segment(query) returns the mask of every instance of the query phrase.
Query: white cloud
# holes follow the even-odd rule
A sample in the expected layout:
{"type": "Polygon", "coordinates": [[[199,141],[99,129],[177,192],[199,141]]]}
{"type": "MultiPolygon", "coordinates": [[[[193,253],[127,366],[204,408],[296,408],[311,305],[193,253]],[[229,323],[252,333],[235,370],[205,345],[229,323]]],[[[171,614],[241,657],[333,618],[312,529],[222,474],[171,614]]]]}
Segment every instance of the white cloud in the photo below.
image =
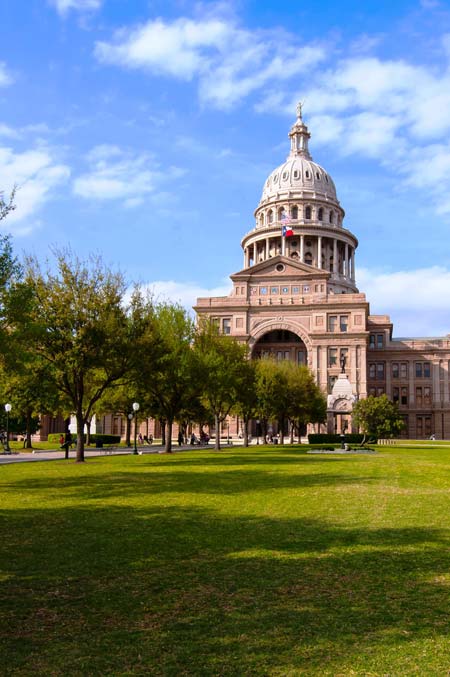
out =
{"type": "Polygon", "coordinates": [[[144,154],[134,154],[123,150],[116,146],[110,145],[100,145],[93,148],[86,158],[90,167],[88,172],[75,179],[73,186],[74,193],[81,197],[94,200],[122,200],[127,208],[141,205],[147,196],[155,194],[159,187],[164,181],[179,177],[183,174],[183,170],[176,167],[170,167],[163,172],[151,156],[144,154]]]}
{"type": "Polygon", "coordinates": [[[153,296],[157,300],[179,303],[188,310],[191,311],[196,302],[198,297],[223,296],[227,296],[231,290],[231,285],[229,281],[219,286],[209,289],[201,286],[194,282],[178,282],[171,279],[166,281],[156,281],[147,283],[145,287],[153,296]]]}
{"type": "MultiPolygon", "coordinates": [[[[16,200],[17,209],[8,216],[8,225],[23,221],[32,216],[49,199],[55,188],[66,181],[70,174],[69,166],[59,163],[51,149],[44,147],[25,151],[17,154],[10,148],[0,146],[0,184],[7,195],[15,184],[18,188],[16,200]]],[[[29,224],[25,227],[21,224],[22,234],[30,229],[29,224]]]]}
{"type": "Polygon", "coordinates": [[[49,0],[50,4],[54,6],[60,15],[65,15],[71,10],[79,11],[81,12],[98,10],[101,6],[103,0],[49,0]]]}
{"type": "Polygon", "coordinates": [[[158,19],[150,21],[131,30],[122,30],[116,33],[112,42],[98,42],[94,52],[101,62],[132,68],[141,68],[153,74],[170,76],[182,80],[198,78],[200,99],[205,103],[224,109],[230,108],[250,93],[276,80],[285,81],[313,66],[325,57],[322,47],[296,45],[293,37],[266,32],[242,30],[229,20],[218,18],[209,18],[198,20],[179,18],[171,23],[158,19]]]}
{"type": "Polygon", "coordinates": [[[389,314],[394,325],[394,335],[415,337],[426,336],[442,336],[450,333],[450,301],[447,291],[450,287],[450,270],[440,266],[407,271],[388,272],[358,268],[357,273],[358,286],[365,292],[370,305],[372,314],[389,314]]]}

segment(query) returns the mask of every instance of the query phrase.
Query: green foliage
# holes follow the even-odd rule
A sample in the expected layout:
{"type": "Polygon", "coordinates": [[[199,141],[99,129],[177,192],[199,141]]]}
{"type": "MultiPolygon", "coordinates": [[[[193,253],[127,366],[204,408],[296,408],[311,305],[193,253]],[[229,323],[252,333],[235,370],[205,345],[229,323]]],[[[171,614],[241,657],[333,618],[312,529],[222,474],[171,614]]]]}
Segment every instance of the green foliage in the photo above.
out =
{"type": "Polygon", "coordinates": [[[376,439],[383,438],[389,438],[397,436],[404,427],[405,424],[396,404],[390,401],[385,394],[379,397],[369,396],[368,398],[359,400],[353,408],[352,418],[355,425],[361,428],[364,433],[376,439]]]}
{"type": "MultiPolygon", "coordinates": [[[[321,433],[317,434],[308,434],[308,442],[311,444],[317,444],[338,443],[340,444],[342,440],[341,435],[337,434],[330,434],[321,433]]],[[[365,436],[364,434],[352,433],[345,433],[345,443],[361,444],[365,436]]]]}
{"type": "Polygon", "coordinates": [[[220,335],[213,323],[207,323],[199,327],[195,337],[194,346],[194,351],[197,367],[197,386],[202,394],[202,402],[214,415],[216,432],[215,437],[215,448],[220,450],[220,426],[237,402],[241,384],[241,379],[246,373],[247,347],[228,336],[220,335]]]}
{"type": "Polygon", "coordinates": [[[4,198],[4,192],[0,192],[0,221],[7,217],[10,212],[16,209],[16,206],[14,202],[15,197],[17,190],[15,186],[10,195],[9,200],[4,198]]]}

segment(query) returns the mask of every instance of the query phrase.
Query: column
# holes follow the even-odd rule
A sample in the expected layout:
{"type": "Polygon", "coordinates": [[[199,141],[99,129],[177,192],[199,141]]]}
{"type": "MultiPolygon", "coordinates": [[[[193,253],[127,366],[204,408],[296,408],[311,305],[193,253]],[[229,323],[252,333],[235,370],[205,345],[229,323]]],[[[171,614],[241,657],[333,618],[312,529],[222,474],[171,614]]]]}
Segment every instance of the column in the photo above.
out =
{"type": "Polygon", "coordinates": [[[355,280],[355,251],[353,247],[351,250],[351,281],[354,282],[355,280]]]}
{"type": "Polygon", "coordinates": [[[300,260],[303,264],[304,260],[304,235],[301,235],[300,238],[300,260]]]}
{"type": "Polygon", "coordinates": [[[345,277],[349,278],[349,258],[348,254],[349,250],[348,245],[349,244],[345,243],[345,247],[344,264],[344,273],[345,277]]]}
{"type": "Polygon", "coordinates": [[[337,278],[338,268],[338,255],[337,240],[336,237],[333,241],[333,276],[337,278]]]}
{"type": "Polygon", "coordinates": [[[266,238],[266,247],[265,260],[268,260],[269,256],[270,247],[269,246],[269,238],[266,238]]]}
{"type": "Polygon", "coordinates": [[[434,406],[440,405],[441,401],[439,371],[439,362],[434,362],[436,363],[432,363],[432,380],[433,402],[434,406]]]}
{"type": "Polygon", "coordinates": [[[318,236],[318,252],[317,256],[318,260],[317,262],[317,266],[320,270],[322,267],[322,236],[318,236]]]}
{"type": "Polygon", "coordinates": [[[244,250],[244,268],[248,268],[249,266],[249,251],[247,246],[244,250]]]}
{"type": "Polygon", "coordinates": [[[285,256],[286,242],[286,237],[282,235],[281,236],[281,253],[284,257],[285,256]]]}

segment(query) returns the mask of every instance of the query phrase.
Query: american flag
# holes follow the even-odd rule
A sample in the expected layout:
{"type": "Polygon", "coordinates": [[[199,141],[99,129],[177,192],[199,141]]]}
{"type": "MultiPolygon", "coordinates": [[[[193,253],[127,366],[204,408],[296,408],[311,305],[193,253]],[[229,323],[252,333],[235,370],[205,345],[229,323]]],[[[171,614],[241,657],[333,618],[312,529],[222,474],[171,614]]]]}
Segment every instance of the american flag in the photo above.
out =
{"type": "Polygon", "coordinates": [[[292,223],[293,220],[291,218],[286,212],[283,212],[281,217],[281,221],[282,225],[286,225],[292,223]]]}

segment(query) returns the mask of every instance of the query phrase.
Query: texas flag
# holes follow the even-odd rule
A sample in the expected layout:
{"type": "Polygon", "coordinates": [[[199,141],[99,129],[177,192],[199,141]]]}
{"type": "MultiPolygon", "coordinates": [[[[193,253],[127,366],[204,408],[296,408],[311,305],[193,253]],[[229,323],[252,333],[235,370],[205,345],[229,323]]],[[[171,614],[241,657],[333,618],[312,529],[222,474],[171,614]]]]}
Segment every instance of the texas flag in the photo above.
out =
{"type": "Polygon", "coordinates": [[[284,212],[281,218],[282,228],[282,236],[287,237],[293,236],[294,232],[292,228],[289,224],[291,223],[291,220],[289,216],[284,212]]]}

